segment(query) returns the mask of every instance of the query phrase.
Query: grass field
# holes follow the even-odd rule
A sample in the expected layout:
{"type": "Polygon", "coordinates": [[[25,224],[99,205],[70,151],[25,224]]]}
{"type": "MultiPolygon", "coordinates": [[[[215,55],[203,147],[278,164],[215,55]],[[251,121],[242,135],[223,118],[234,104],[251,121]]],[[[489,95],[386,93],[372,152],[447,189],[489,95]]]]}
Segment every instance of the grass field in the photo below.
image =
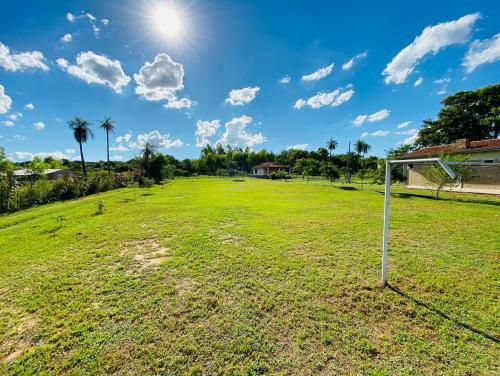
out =
{"type": "Polygon", "coordinates": [[[424,375],[442,374],[459,375],[500,374],[498,311],[500,240],[500,200],[492,198],[484,202],[435,201],[425,192],[406,193],[399,189],[392,199],[389,269],[391,288],[381,289],[379,283],[383,200],[382,187],[348,188],[317,182],[185,178],[148,190],[123,189],[69,202],[52,204],[0,217],[0,374],[151,374],[180,375],[249,374],[307,375],[311,374],[424,375]],[[96,215],[96,200],[105,200],[105,213],[96,215]],[[55,219],[60,214],[66,218],[61,229],[55,219]]]}

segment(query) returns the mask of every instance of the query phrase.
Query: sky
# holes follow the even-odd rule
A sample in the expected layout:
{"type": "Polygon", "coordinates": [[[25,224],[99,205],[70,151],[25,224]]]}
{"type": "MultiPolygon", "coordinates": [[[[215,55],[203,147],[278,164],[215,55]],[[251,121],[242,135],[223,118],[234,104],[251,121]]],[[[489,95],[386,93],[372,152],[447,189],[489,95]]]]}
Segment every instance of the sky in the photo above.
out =
{"type": "Polygon", "coordinates": [[[278,152],[290,147],[312,150],[323,147],[331,137],[339,141],[337,152],[346,153],[349,143],[361,138],[371,145],[370,155],[383,156],[388,149],[413,142],[423,120],[436,117],[443,97],[462,90],[471,90],[500,81],[500,1],[348,1],[216,0],[162,1],[158,0],[58,1],[3,1],[0,16],[0,143],[13,161],[30,160],[35,155],[78,160],[78,146],[67,124],[77,115],[91,122],[95,137],[83,146],[86,160],[104,160],[106,156],[105,133],[97,126],[106,115],[115,121],[116,131],[111,137],[111,159],[127,160],[137,155],[147,141],[157,145],[160,151],[180,159],[198,157],[202,146],[219,143],[278,152]]]}

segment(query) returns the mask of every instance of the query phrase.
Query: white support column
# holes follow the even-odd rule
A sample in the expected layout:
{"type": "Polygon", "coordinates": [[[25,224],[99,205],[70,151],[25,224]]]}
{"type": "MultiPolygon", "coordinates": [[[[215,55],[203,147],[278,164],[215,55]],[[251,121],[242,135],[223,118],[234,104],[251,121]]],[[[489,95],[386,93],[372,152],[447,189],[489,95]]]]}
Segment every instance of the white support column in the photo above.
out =
{"type": "Polygon", "coordinates": [[[384,205],[384,218],[383,241],[382,264],[381,282],[382,286],[387,285],[387,268],[388,246],[388,236],[389,224],[390,202],[390,196],[391,174],[391,165],[389,159],[386,162],[385,186],[384,205]]]}

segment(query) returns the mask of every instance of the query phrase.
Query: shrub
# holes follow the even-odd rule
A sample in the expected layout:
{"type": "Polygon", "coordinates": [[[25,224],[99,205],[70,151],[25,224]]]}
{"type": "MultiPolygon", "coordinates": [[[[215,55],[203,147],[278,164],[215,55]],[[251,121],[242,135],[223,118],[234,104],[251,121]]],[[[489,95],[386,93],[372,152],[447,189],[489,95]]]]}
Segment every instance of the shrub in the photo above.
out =
{"type": "Polygon", "coordinates": [[[96,202],[97,210],[97,214],[102,214],[104,211],[105,204],[103,200],[99,200],[96,202]]]}
{"type": "Polygon", "coordinates": [[[41,178],[32,182],[26,182],[22,184],[5,177],[0,177],[0,213],[11,211],[16,211],[34,206],[56,201],[72,199],[127,186],[128,183],[131,178],[130,174],[125,175],[117,174],[113,176],[109,176],[105,173],[96,173],[86,177],[67,175],[54,181],[49,181],[45,179],[41,178]]]}

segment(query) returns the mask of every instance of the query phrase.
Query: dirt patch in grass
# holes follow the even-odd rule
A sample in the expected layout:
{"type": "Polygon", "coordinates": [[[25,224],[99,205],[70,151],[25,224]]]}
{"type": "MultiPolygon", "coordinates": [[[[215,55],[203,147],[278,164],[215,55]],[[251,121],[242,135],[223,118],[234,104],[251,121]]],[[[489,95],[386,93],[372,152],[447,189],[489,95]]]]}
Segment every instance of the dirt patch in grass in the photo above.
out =
{"type": "Polygon", "coordinates": [[[194,287],[195,289],[195,284],[193,279],[188,277],[184,277],[176,280],[176,289],[179,295],[183,295],[189,292],[193,291],[194,287]]]}
{"type": "Polygon", "coordinates": [[[222,222],[218,225],[214,227],[209,230],[209,235],[217,239],[221,243],[226,245],[231,244],[237,245],[241,243],[242,237],[239,235],[229,232],[228,230],[236,227],[236,223],[231,218],[222,222]]]}
{"type": "Polygon", "coordinates": [[[134,269],[132,272],[136,271],[141,272],[147,269],[153,268],[159,265],[170,257],[171,253],[169,248],[161,246],[156,239],[151,238],[151,239],[131,241],[124,243],[124,247],[129,255],[131,253],[136,264],[134,269]]]}
{"type": "Polygon", "coordinates": [[[38,319],[31,315],[29,315],[22,318],[15,328],[13,332],[14,336],[8,339],[0,346],[4,349],[10,349],[7,353],[7,355],[1,360],[7,363],[13,361],[23,354],[27,350],[33,347],[33,343],[29,340],[30,334],[36,327],[38,323],[38,319]]]}

